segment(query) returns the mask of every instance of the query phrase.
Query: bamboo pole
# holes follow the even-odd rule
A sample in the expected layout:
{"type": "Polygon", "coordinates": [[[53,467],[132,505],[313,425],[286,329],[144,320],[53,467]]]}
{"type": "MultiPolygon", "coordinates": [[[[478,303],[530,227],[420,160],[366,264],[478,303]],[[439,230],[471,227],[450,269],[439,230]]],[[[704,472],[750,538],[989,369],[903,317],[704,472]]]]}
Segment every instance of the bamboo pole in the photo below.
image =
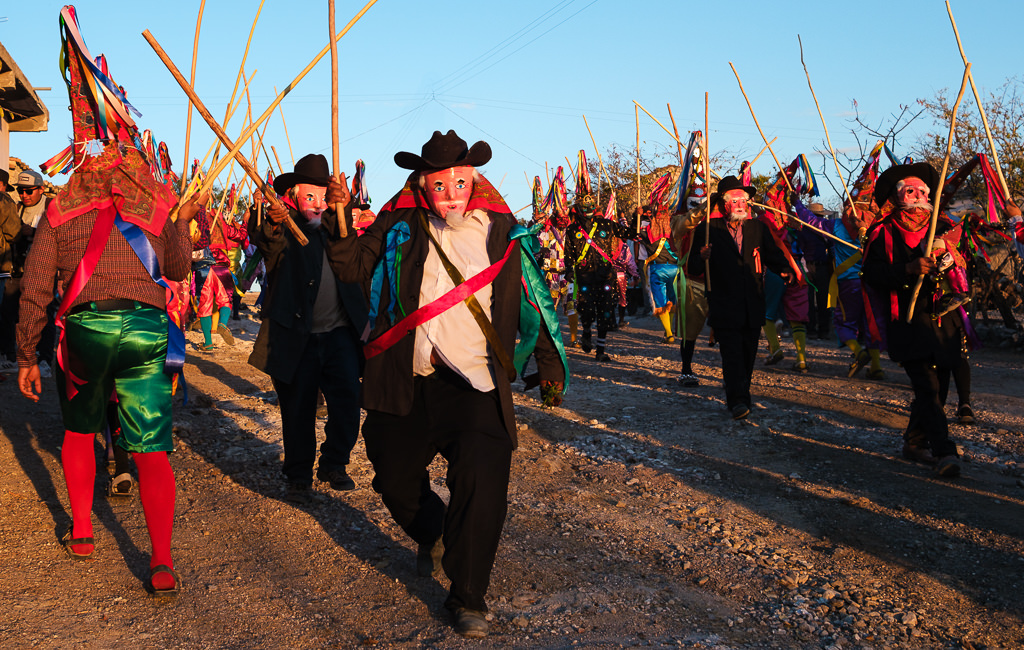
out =
{"type": "Polygon", "coordinates": [[[862,250],[861,248],[811,224],[793,215],[769,206],[751,201],[750,205],[771,211],[794,220],[811,229],[821,234],[858,251],[862,250]]]}
{"type": "Polygon", "coordinates": [[[279,173],[283,173],[283,166],[276,151],[275,145],[271,145],[271,149],[274,155],[276,161],[278,165],[279,173]]]}
{"type": "MultiPolygon", "coordinates": [[[[237,140],[237,146],[241,147],[252,135],[253,131],[269,117],[281,102],[329,51],[329,45],[324,47],[290,84],[281,91],[260,117],[256,119],[252,126],[241,134],[237,140]]],[[[378,0],[368,0],[361,10],[356,14],[336,36],[334,40],[341,40],[348,32],[378,0]]],[[[225,165],[222,160],[217,172],[221,171],[225,165]]],[[[229,158],[238,152],[232,152],[229,158]]],[[[151,46],[156,42],[153,38],[151,46]]],[[[152,39],[151,34],[147,40],[152,39]]],[[[144,34],[148,34],[148,29],[144,34]]]]}
{"type": "MultiPolygon", "coordinates": [[[[986,135],[992,155],[995,168],[998,174],[1004,192],[1008,200],[1013,201],[1011,196],[1003,173],[988,121],[977,89],[973,78],[973,74],[970,74],[969,79],[970,84],[975,100],[981,116],[986,135]]],[[[965,54],[955,20],[954,20],[949,0],[945,0],[946,7],[956,39],[961,56],[965,66],[968,65],[968,60],[965,54]]]]}
{"type": "Polygon", "coordinates": [[[838,175],[848,199],[854,216],[859,218],[859,214],[855,206],[855,202],[840,169],[824,118],[810,79],[808,70],[804,59],[801,36],[798,33],[798,42],[800,46],[800,53],[801,63],[804,69],[808,84],[823,126],[828,147],[838,175]]]}
{"type": "MultiPolygon", "coordinates": [[[[228,126],[231,111],[230,108],[235,99],[240,81],[244,78],[244,72],[245,64],[252,40],[255,28],[265,0],[261,1],[251,26],[247,41],[231,95],[225,114],[223,125],[226,130],[228,126]]],[[[215,162],[218,156],[220,143],[218,142],[214,157],[215,162]]]]}
{"type": "MultiPolygon", "coordinates": [[[[636,196],[637,208],[636,231],[639,235],[640,227],[640,221],[639,214],[642,200],[641,195],[640,157],[639,146],[640,146],[639,125],[639,108],[635,105],[636,146],[636,196]]],[[[634,250],[634,254],[636,254],[637,250],[634,250]]],[[[636,249],[635,242],[634,249],[636,249]]]]}
{"type": "Polygon", "coordinates": [[[746,94],[739,76],[732,62],[728,62],[733,71],[739,85],[740,90],[744,97],[756,126],[761,136],[778,167],[781,174],[792,192],[793,188],[785,172],[783,167],[772,149],[759,124],[747,94],[746,94]]]}
{"type": "Polygon", "coordinates": [[[768,150],[768,146],[776,141],[778,137],[774,137],[765,147],[763,147],[750,163],[751,168],[755,162],[759,159],[764,152],[768,150]]]}
{"type": "Polygon", "coordinates": [[[634,100],[632,100],[635,105],[641,110],[642,110],[656,123],[671,137],[681,146],[682,142],[666,127],[646,109],[644,107],[634,100]]]}
{"type": "MultiPolygon", "coordinates": [[[[707,214],[705,226],[705,247],[710,246],[710,217],[711,213],[710,192],[710,173],[708,135],[709,127],[709,94],[705,91],[705,123],[703,155],[705,172],[705,189],[707,210],[707,214]]],[[[705,260],[705,288],[706,292],[711,292],[710,265],[710,257],[705,260]]]]}
{"type": "MultiPolygon", "coordinates": [[[[278,108],[282,122],[283,127],[290,154],[292,165],[294,168],[295,162],[294,156],[283,112],[283,106],[278,105],[278,108]]],[[[336,46],[333,40],[330,45],[332,49],[336,46]]],[[[275,85],[274,90],[277,94],[277,89],[275,85]]]]}
{"type": "MultiPolygon", "coordinates": [[[[187,186],[184,179],[189,167],[189,151],[190,135],[192,115],[192,105],[189,101],[187,113],[186,131],[184,145],[184,163],[180,190],[179,201],[183,200],[187,186]]],[[[198,14],[193,47],[190,80],[190,85],[194,86],[195,80],[199,34],[205,5],[205,0],[201,0],[200,8],[198,14]]]]}
{"type": "MultiPolygon", "coordinates": [[[[603,165],[603,161],[599,150],[596,144],[596,141],[587,122],[585,115],[583,115],[584,121],[598,157],[601,174],[605,179],[608,184],[610,189],[613,187],[610,178],[607,174],[603,165]]],[[[600,184],[598,182],[598,202],[600,202],[601,197],[600,184]]]]}
{"type": "MultiPolygon", "coordinates": [[[[235,159],[249,175],[260,187],[265,196],[276,206],[281,205],[272,189],[261,179],[255,169],[240,152],[240,147],[251,135],[242,137],[237,143],[233,143],[212,116],[194,90],[187,82],[150,32],[146,30],[143,35],[179,84],[189,97],[196,109],[221,141],[230,151],[229,158],[235,159]]],[[[293,235],[303,246],[308,244],[308,240],[289,215],[284,222],[293,235]]],[[[215,178],[219,174],[219,170],[211,173],[211,178],[215,178]]]]}
{"type": "MultiPolygon", "coordinates": [[[[335,32],[335,0],[328,0],[328,19],[331,61],[331,85],[332,89],[331,108],[332,156],[334,179],[340,183],[340,147],[338,118],[339,120],[338,74],[337,43],[332,37],[335,32]]],[[[335,203],[333,207],[337,220],[340,238],[348,237],[348,232],[344,210],[345,206],[340,203],[335,203]]]]}
{"type": "Polygon", "coordinates": [[[667,103],[668,112],[673,130],[674,137],[676,141],[678,158],[681,169],[684,165],[683,160],[683,149],[677,126],[672,113],[670,103],[667,103]]]}
{"type": "MultiPolygon", "coordinates": [[[[933,207],[924,254],[930,257],[937,223],[941,195],[944,185],[950,159],[958,108],[967,87],[971,74],[971,63],[967,62],[965,66],[962,83],[955,103],[953,107],[951,121],[948,135],[946,151],[935,196],[932,199],[933,207]]],[[[915,309],[915,304],[925,277],[922,273],[918,278],[908,306],[907,323],[911,322],[915,309]]]]}
{"type": "Polygon", "coordinates": [[[573,179],[574,183],[576,182],[576,176],[573,170],[572,165],[567,156],[566,155],[565,159],[567,163],[570,174],[573,179]]]}

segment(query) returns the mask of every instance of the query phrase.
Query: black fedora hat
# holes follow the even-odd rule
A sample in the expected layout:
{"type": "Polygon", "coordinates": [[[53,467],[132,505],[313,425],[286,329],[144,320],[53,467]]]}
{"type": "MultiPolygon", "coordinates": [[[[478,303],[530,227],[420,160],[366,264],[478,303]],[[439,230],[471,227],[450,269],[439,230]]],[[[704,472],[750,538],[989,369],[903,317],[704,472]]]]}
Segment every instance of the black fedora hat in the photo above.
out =
{"type": "Polygon", "coordinates": [[[919,163],[896,165],[889,168],[880,175],[876,182],[874,193],[875,202],[881,207],[890,197],[899,181],[909,177],[915,177],[926,183],[930,189],[929,200],[934,201],[939,179],[939,173],[927,162],[919,162],[919,163]]]}
{"type": "Polygon", "coordinates": [[[284,193],[292,187],[298,184],[308,184],[326,187],[331,177],[329,166],[326,157],[321,154],[308,154],[300,159],[295,165],[293,172],[285,173],[276,177],[273,182],[273,188],[279,195],[284,193]]]}
{"type": "Polygon", "coordinates": [[[716,191],[718,196],[722,197],[726,192],[734,190],[744,190],[752,198],[756,193],[756,189],[752,186],[743,185],[742,181],[734,175],[724,177],[720,180],[716,191]]]}
{"type": "Polygon", "coordinates": [[[402,168],[417,171],[439,170],[457,166],[479,166],[487,163],[491,157],[491,149],[485,141],[478,141],[471,147],[467,147],[467,143],[456,134],[454,130],[449,130],[444,136],[439,131],[435,131],[428,142],[422,146],[420,155],[407,152],[399,152],[395,154],[394,159],[397,165],[402,168]]]}

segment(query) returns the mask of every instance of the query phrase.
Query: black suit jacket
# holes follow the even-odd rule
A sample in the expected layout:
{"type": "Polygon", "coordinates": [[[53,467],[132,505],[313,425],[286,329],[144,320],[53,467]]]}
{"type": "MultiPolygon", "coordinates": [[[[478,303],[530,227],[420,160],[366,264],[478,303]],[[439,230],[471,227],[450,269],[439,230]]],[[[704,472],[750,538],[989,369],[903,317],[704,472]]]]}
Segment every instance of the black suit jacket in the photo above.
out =
{"type": "MultiPolygon", "coordinates": [[[[369,282],[379,258],[383,255],[388,231],[399,222],[406,222],[411,238],[402,245],[399,286],[397,300],[406,315],[418,308],[424,261],[432,244],[421,226],[418,207],[381,212],[362,236],[356,237],[350,224],[348,238],[337,237],[337,219],[330,209],[323,220],[329,235],[330,265],[344,282],[369,282]]],[[[415,330],[410,330],[395,345],[366,361],[363,396],[365,408],[401,416],[409,413],[413,405],[414,387],[413,361],[415,330]]],[[[522,274],[520,242],[516,241],[510,258],[492,284],[491,320],[509,357],[513,357],[519,321],[522,274]]],[[[564,381],[565,371],[553,342],[542,327],[536,346],[535,355],[541,380],[564,381]]],[[[515,445],[517,438],[510,380],[488,346],[495,383],[506,430],[515,445]]],[[[502,258],[509,244],[508,235],[514,223],[512,215],[491,213],[492,225],[486,248],[492,264],[502,258]]],[[[386,281],[381,290],[380,311],[371,325],[370,341],[375,339],[394,324],[386,309],[392,297],[386,281]]]]}
{"type": "MultiPolygon", "coordinates": [[[[294,210],[290,210],[292,216],[309,240],[308,246],[301,246],[286,228],[274,225],[268,218],[261,225],[250,229],[251,240],[263,254],[267,270],[265,281],[261,327],[249,359],[250,364],[273,377],[288,382],[292,382],[300,358],[309,338],[312,326],[314,303],[319,290],[327,238],[322,228],[309,226],[294,210]]],[[[335,277],[338,297],[354,330],[354,336],[358,336],[364,331],[368,316],[366,304],[360,284],[342,283],[335,277]]]]}
{"type": "MultiPolygon", "coordinates": [[[[907,263],[923,256],[924,241],[914,248],[908,246],[890,220],[886,220],[872,227],[862,267],[862,279],[884,297],[887,326],[887,342],[890,358],[898,362],[916,360],[930,360],[942,367],[951,368],[959,359],[963,324],[958,309],[937,320],[933,319],[935,282],[926,277],[915,304],[915,312],[911,323],[905,321],[917,276],[907,275],[905,268],[907,263]],[[898,318],[892,320],[889,297],[894,294],[898,298],[898,318]],[[887,229],[892,240],[892,260],[886,250],[885,235],[887,229]]],[[[941,221],[937,228],[937,235],[943,234],[949,226],[941,221]]]]}
{"type": "MultiPolygon", "coordinates": [[[[711,290],[708,294],[709,320],[712,328],[760,328],[764,325],[766,310],[764,293],[763,270],[766,268],[780,274],[789,270],[788,263],[765,224],[756,219],[747,219],[742,223],[743,251],[739,250],[723,218],[710,219],[710,276],[711,290]]],[[[692,276],[703,275],[705,264],[699,253],[704,244],[708,220],[694,230],[691,252],[688,261],[688,273],[692,276]]]]}

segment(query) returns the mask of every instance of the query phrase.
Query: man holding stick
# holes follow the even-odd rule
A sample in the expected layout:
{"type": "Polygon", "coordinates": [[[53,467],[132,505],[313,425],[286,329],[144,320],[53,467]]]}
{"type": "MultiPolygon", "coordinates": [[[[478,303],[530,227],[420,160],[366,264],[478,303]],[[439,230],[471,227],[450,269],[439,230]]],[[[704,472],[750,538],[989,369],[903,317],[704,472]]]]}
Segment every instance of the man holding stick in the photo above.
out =
{"type": "MultiPolygon", "coordinates": [[[[337,490],[352,490],[356,486],[345,470],[358,437],[361,354],[359,339],[367,323],[366,303],[359,285],[339,282],[329,268],[326,232],[321,227],[325,195],[330,173],[325,156],[311,153],[298,161],[293,172],[278,175],[272,183],[282,202],[267,210],[267,218],[257,225],[250,219],[251,239],[265,260],[267,270],[262,324],[248,363],[271,376],[281,409],[285,457],[282,469],[286,482],[286,498],[301,504],[309,500],[316,454],[316,416],[318,388],[323,394],[329,412],[316,477],[337,490]],[[283,224],[291,216],[310,242],[303,247],[283,224]]],[[[255,201],[263,201],[258,192],[255,201]]]]}
{"type": "Polygon", "coordinates": [[[943,407],[949,386],[950,373],[959,361],[964,340],[964,327],[959,310],[940,313],[938,276],[942,273],[935,257],[949,224],[939,220],[933,251],[923,251],[933,208],[929,201],[939,181],[939,175],[927,162],[892,166],[879,176],[875,190],[875,201],[880,205],[891,199],[895,208],[869,230],[863,266],[863,280],[889,299],[887,343],[891,359],[902,364],[914,391],[909,422],[904,437],[903,456],[910,460],[935,465],[939,476],[950,479],[959,476],[961,467],[957,446],[949,439],[948,425],[943,407]],[[924,283],[914,305],[913,317],[907,322],[915,282],[923,275],[924,283]]]}
{"type": "Polygon", "coordinates": [[[751,212],[748,203],[755,193],[755,187],[745,186],[736,176],[727,176],[719,182],[718,191],[710,197],[712,208],[711,218],[698,226],[694,234],[688,269],[692,276],[701,275],[708,260],[713,289],[708,293],[709,319],[720,348],[727,407],[735,420],[749,416],[751,405],[750,385],[766,308],[764,290],[764,269],[771,269],[789,282],[792,276],[786,259],[763,222],[750,218],[751,212]],[[706,235],[709,243],[704,245],[706,235]]]}
{"type": "Polygon", "coordinates": [[[490,160],[490,147],[483,141],[470,147],[453,131],[435,132],[418,155],[402,151],[394,157],[397,165],[412,171],[403,189],[382,208],[373,224],[358,239],[351,224],[351,199],[344,177],[328,186],[327,203],[345,206],[343,216],[328,210],[323,224],[331,234],[331,265],[343,281],[370,281],[375,296],[364,383],[364,406],[368,412],[363,430],[367,454],[375,469],[374,487],[396,521],[418,545],[417,572],[427,578],[443,568],[451,583],[445,606],[452,612],[458,632],[475,639],[488,634],[485,597],[506,513],[511,454],[518,443],[510,383],[531,351],[535,355],[544,404],[559,405],[568,373],[553,305],[541,272],[520,237],[528,231],[518,226],[497,190],[475,169],[490,160]],[[438,452],[448,461],[449,504],[431,489],[428,467],[438,452]],[[341,236],[337,218],[348,220],[347,236],[341,236]],[[518,329],[522,344],[514,345],[518,329]]]}

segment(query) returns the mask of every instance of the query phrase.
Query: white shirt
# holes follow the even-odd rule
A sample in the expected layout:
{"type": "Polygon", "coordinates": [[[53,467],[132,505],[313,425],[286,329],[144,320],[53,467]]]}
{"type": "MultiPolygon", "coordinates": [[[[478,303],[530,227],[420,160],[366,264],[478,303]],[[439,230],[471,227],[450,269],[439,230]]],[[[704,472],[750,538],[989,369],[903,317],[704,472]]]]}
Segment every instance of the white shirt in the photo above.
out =
{"type": "MultiPolygon", "coordinates": [[[[495,388],[493,371],[487,349],[487,341],[479,325],[463,301],[416,328],[413,363],[414,374],[424,376],[432,374],[435,369],[429,360],[433,349],[444,363],[468,381],[477,391],[488,392],[495,388]]],[[[492,265],[486,249],[492,221],[483,210],[474,210],[467,213],[459,224],[450,223],[432,214],[428,214],[428,227],[451,262],[467,280],[492,265]]],[[[454,288],[454,283],[444,268],[433,244],[429,242],[419,299],[419,307],[427,305],[454,288]]],[[[475,293],[485,315],[490,319],[492,311],[492,288],[489,284],[475,293]]]]}

